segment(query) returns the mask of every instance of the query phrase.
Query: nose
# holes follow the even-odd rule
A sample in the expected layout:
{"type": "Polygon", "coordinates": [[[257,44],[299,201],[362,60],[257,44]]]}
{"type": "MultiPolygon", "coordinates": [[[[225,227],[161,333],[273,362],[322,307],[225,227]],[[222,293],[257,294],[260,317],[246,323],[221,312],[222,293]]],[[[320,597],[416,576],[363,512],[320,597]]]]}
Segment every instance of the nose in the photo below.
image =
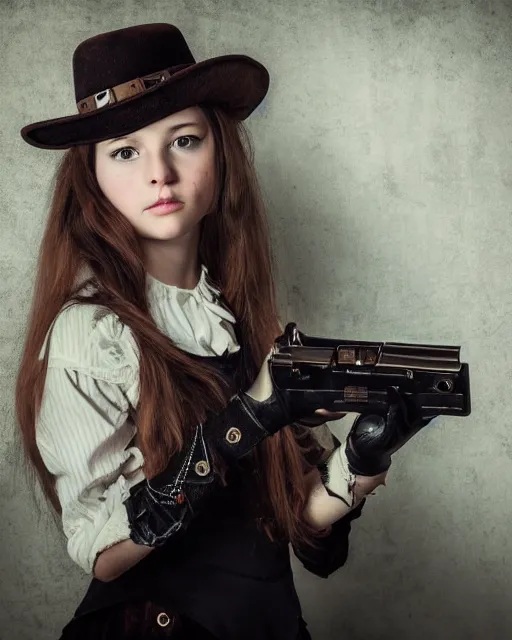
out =
{"type": "Polygon", "coordinates": [[[147,168],[149,180],[152,184],[167,184],[175,182],[177,179],[177,171],[167,153],[161,152],[162,153],[155,154],[149,158],[147,168]]]}

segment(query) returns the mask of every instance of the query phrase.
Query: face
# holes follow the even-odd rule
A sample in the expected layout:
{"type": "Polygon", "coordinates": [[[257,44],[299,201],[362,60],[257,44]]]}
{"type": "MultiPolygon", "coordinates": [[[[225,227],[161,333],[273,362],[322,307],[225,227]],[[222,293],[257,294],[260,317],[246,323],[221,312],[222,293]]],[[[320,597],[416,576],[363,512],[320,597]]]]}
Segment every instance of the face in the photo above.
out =
{"type": "Polygon", "coordinates": [[[209,123],[200,108],[192,107],[169,116],[127,136],[97,143],[95,151],[95,165],[96,175],[100,188],[113,205],[129,220],[139,235],[148,240],[170,241],[198,237],[199,222],[211,209],[214,195],[215,175],[214,139],[209,123]],[[159,200],[176,202],[152,207],[159,200]]]}

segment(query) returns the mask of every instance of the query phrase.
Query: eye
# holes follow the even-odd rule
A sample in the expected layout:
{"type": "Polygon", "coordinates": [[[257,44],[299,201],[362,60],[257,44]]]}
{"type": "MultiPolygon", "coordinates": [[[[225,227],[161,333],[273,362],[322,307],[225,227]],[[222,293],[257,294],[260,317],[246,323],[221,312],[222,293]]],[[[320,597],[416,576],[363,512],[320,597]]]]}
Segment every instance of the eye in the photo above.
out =
{"type": "MultiPolygon", "coordinates": [[[[170,146],[174,146],[179,149],[189,150],[195,148],[200,143],[200,139],[196,136],[190,135],[188,136],[181,136],[174,141],[170,146]]],[[[139,153],[132,147],[124,147],[111,153],[110,156],[116,160],[123,161],[129,161],[134,159],[133,153],[139,153]]]]}
{"type": "Polygon", "coordinates": [[[189,136],[181,136],[174,141],[173,145],[180,149],[190,149],[196,147],[200,140],[197,136],[191,135],[189,136]]]}
{"type": "Polygon", "coordinates": [[[131,147],[125,147],[111,153],[110,156],[116,160],[121,160],[125,161],[133,159],[132,158],[131,154],[136,150],[131,147]]]}

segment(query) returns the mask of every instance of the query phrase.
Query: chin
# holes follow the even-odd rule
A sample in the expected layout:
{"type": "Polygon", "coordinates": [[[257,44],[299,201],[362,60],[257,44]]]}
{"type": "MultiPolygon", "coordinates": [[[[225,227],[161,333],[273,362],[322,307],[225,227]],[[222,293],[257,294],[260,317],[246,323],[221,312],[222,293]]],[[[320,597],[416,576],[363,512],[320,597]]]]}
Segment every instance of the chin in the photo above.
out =
{"type": "Polygon", "coordinates": [[[150,240],[169,241],[176,240],[188,234],[193,230],[193,227],[173,224],[171,225],[163,225],[157,229],[153,228],[148,230],[148,228],[139,230],[139,234],[144,238],[150,240]]]}

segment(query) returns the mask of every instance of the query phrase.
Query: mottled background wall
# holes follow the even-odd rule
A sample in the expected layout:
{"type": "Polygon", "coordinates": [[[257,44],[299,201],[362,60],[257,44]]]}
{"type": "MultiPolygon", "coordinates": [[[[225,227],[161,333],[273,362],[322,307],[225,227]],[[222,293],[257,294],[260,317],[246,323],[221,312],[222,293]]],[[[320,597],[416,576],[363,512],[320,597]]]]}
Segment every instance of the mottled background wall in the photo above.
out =
{"type": "Polygon", "coordinates": [[[269,67],[273,79],[269,96],[250,121],[258,168],[269,207],[279,275],[280,306],[284,320],[295,320],[306,333],[354,338],[461,344],[472,369],[473,413],[468,419],[440,419],[435,427],[419,435],[395,460],[387,488],[371,499],[354,528],[349,565],[325,582],[296,567],[297,582],[314,640],[337,638],[352,640],[472,640],[509,638],[511,625],[512,549],[510,529],[512,457],[510,430],[511,342],[507,317],[512,301],[509,265],[511,252],[512,4],[504,1],[264,0],[183,0],[69,1],[3,0],[0,4],[1,163],[0,252],[0,533],[0,637],[4,640],[54,639],[79,600],[87,581],[66,556],[63,537],[46,516],[38,517],[24,484],[16,474],[13,404],[14,381],[32,283],[36,252],[47,209],[50,182],[59,154],[25,146],[17,132],[25,123],[74,112],[69,60],[78,42],[96,33],[144,22],[172,21],[182,29],[198,59],[233,51],[255,56],[269,67]]]}

